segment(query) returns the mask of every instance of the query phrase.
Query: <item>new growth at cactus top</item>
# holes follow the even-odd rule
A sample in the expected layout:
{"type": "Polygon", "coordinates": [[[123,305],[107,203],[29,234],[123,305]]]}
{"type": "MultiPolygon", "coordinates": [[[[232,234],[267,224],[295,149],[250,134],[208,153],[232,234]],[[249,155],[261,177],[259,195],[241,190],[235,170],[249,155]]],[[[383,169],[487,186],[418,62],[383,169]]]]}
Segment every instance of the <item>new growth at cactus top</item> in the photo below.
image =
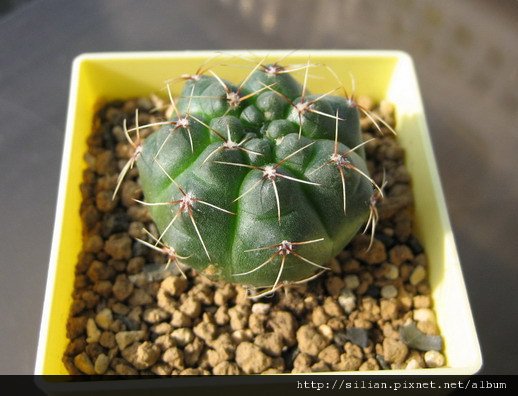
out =
{"type": "Polygon", "coordinates": [[[139,130],[150,125],[137,126],[125,130],[128,138],[135,149],[135,153],[121,174],[121,180],[127,170],[137,163],[145,201],[161,234],[143,242],[167,255],[170,264],[185,264],[212,278],[253,286],[261,296],[288,284],[307,281],[327,269],[326,263],[341,251],[366,222],[375,223],[375,207],[372,203],[383,194],[368,174],[359,121],[360,108],[352,97],[337,96],[335,91],[311,94],[307,88],[310,69],[318,69],[309,62],[301,65],[285,66],[260,62],[252,66],[244,80],[237,82],[224,80],[210,68],[200,69],[195,75],[182,75],[183,87],[179,96],[175,98],[167,85],[173,117],[161,123],[161,128],[142,141],[139,130]],[[295,73],[301,75],[300,82],[293,77],[295,73]]]}

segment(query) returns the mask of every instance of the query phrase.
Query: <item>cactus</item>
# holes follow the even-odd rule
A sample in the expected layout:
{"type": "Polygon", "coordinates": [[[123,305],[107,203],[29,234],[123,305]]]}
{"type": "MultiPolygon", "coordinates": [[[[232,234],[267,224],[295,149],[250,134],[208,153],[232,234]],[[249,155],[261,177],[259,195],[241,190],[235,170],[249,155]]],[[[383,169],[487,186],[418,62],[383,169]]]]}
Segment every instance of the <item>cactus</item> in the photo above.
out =
{"type": "Polygon", "coordinates": [[[149,207],[160,234],[144,244],[167,255],[168,263],[185,264],[211,277],[262,289],[265,294],[291,283],[303,282],[328,269],[325,264],[342,250],[366,222],[374,229],[377,218],[374,204],[384,194],[368,174],[359,120],[359,111],[364,111],[352,98],[333,95],[338,89],[322,94],[310,94],[307,88],[308,70],[315,65],[308,64],[282,67],[277,63],[265,65],[259,62],[239,85],[224,80],[208,67],[193,75],[182,75],[184,85],[179,98],[173,98],[168,83],[167,88],[174,116],[169,120],[153,124],[162,126],[142,142],[140,130],[151,125],[138,126],[138,113],[135,128],[124,128],[127,138],[135,150],[119,177],[119,185],[126,172],[137,163],[145,201],[138,201],[149,207]],[[304,73],[303,84],[299,83],[291,74],[296,70],[304,73]]]}

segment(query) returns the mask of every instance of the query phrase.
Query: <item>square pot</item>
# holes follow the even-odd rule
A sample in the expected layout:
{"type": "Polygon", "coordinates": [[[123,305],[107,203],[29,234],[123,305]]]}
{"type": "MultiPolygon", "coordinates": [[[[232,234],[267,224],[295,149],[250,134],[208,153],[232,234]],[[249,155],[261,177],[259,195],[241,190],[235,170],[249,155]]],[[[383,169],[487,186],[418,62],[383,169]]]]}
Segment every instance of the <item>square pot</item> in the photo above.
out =
{"type": "MultiPolygon", "coordinates": [[[[425,248],[429,263],[429,278],[437,321],[443,340],[447,367],[432,369],[373,371],[360,374],[474,374],[481,368],[482,359],[453,235],[448,217],[412,60],[407,54],[396,51],[299,51],[284,60],[289,63],[304,63],[310,55],[313,62],[327,64],[335,70],[342,81],[349,81],[349,72],[358,80],[357,94],[370,96],[376,100],[387,99],[395,105],[398,140],[406,152],[406,165],[411,175],[415,202],[415,233],[425,248]]],[[[53,238],[36,362],[35,374],[67,374],[62,359],[67,344],[66,325],[72,300],[75,264],[81,250],[82,226],[79,214],[81,199],[79,187],[86,164],[82,158],[87,149],[87,138],[91,132],[93,118],[99,103],[114,99],[147,95],[158,90],[169,77],[193,71],[213,52],[184,52],[156,52],[85,54],[76,58],[73,64],[66,131],[53,238]]],[[[247,70],[233,68],[221,77],[232,79],[244,77],[247,70]]],[[[325,92],[334,88],[331,83],[318,80],[319,92],[325,92]]],[[[287,52],[269,51],[270,59],[277,59],[287,52]]],[[[261,56],[267,55],[266,51],[254,51],[261,56]]],[[[239,55],[247,55],[244,51],[233,51],[239,55]]]]}

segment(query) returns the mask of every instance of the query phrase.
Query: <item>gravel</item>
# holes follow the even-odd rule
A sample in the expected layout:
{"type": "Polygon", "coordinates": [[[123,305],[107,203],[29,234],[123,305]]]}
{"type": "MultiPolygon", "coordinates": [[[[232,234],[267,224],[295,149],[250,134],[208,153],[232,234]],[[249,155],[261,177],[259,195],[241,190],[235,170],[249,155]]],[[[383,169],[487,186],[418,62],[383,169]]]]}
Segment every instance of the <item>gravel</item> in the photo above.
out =
{"type": "MultiPolygon", "coordinates": [[[[134,238],[147,238],[142,229],[156,230],[145,207],[137,205],[134,200],[143,198],[136,168],[128,173],[115,200],[111,199],[119,172],[134,150],[125,141],[120,125],[125,117],[130,127],[134,124],[134,110],[140,102],[140,124],[162,120],[160,113],[151,114],[149,99],[110,102],[98,112],[97,128],[89,140],[87,164],[81,189],[83,200],[80,213],[84,226],[83,252],[78,257],[72,304],[67,325],[68,344],[63,360],[70,373],[135,375],[140,374],[173,375],[226,375],[293,372],[292,373],[360,370],[407,369],[442,367],[446,364],[427,279],[427,259],[419,240],[412,233],[412,195],[410,179],[404,165],[404,152],[389,132],[380,138],[368,117],[361,120],[365,138],[379,137],[365,146],[371,175],[380,185],[385,171],[388,182],[384,199],[378,205],[380,220],[371,249],[367,250],[370,240],[369,235],[358,235],[329,265],[331,270],[307,284],[290,287],[269,298],[249,300],[243,287],[209,280],[184,267],[187,279],[173,266],[164,271],[165,257],[137,242],[134,238]]],[[[393,123],[392,107],[384,101],[374,112],[393,123]]],[[[372,99],[361,98],[363,106],[372,107],[372,99]]],[[[144,137],[153,130],[141,130],[144,137]]]]}

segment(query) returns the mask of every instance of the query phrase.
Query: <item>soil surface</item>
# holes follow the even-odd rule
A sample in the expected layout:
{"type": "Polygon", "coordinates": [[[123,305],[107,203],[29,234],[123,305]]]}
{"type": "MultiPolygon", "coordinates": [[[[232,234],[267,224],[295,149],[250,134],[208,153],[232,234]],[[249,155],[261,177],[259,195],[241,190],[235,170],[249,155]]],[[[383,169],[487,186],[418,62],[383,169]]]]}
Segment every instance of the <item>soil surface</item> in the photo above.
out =
{"type": "MultiPolygon", "coordinates": [[[[404,152],[388,129],[381,126],[383,136],[365,116],[361,121],[365,139],[377,138],[365,146],[371,175],[380,186],[386,179],[385,198],[378,202],[379,221],[372,246],[368,251],[371,230],[357,236],[328,266],[332,269],[310,282],[286,288],[259,300],[250,299],[242,286],[213,282],[185,267],[186,280],[173,264],[165,269],[166,257],[135,240],[148,238],[143,230],[157,231],[146,209],[133,200],[142,198],[137,169],[133,168],[126,176],[117,196],[112,200],[119,173],[134,152],[126,140],[121,126],[126,118],[129,126],[134,124],[135,110],[138,106],[140,125],[164,120],[166,110],[157,98],[109,102],[98,112],[85,159],[88,164],[82,185],[83,250],[77,262],[73,301],[67,326],[69,342],[63,360],[70,374],[139,374],[180,375],[324,372],[333,371],[407,369],[443,366],[442,341],[435,319],[427,276],[427,258],[418,240],[412,233],[413,201],[410,176],[404,165],[404,152]]],[[[390,124],[394,125],[393,108],[388,102],[376,104],[364,96],[358,101],[390,124]]],[[[149,127],[144,134],[153,132],[149,127]]]]}

